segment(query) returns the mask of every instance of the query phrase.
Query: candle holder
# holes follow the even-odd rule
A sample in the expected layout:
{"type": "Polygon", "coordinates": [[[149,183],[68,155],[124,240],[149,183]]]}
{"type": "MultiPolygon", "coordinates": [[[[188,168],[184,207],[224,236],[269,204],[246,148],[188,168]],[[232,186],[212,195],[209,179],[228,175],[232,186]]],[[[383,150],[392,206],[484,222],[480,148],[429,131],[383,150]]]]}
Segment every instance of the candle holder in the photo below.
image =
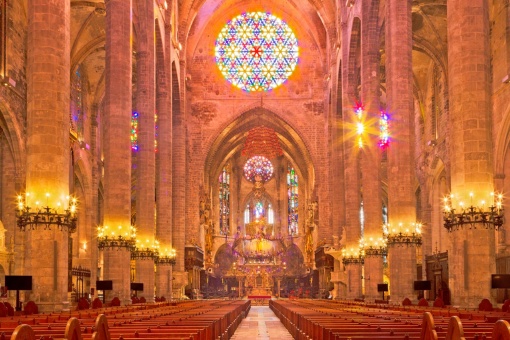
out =
{"type": "MultiPolygon", "coordinates": [[[[109,230],[108,226],[99,226],[98,229],[98,234],[97,238],[98,242],[98,250],[112,249],[116,248],[119,250],[124,248],[132,252],[136,250],[136,228],[130,225],[130,233],[124,233],[124,235],[118,234],[112,231],[109,236],[105,233],[109,230]]],[[[123,230],[121,226],[119,226],[119,230],[123,230]]]]}
{"type": "Polygon", "coordinates": [[[131,259],[134,260],[141,260],[150,259],[155,260],[159,257],[159,253],[157,249],[149,248],[139,248],[135,247],[135,248],[131,253],[131,259]]]}
{"type": "Polygon", "coordinates": [[[363,252],[360,248],[356,251],[355,252],[352,248],[351,251],[347,253],[346,248],[342,249],[342,261],[344,268],[349,265],[358,264],[363,265],[364,263],[364,256],[363,252]]]}
{"type": "Polygon", "coordinates": [[[360,241],[359,247],[360,247],[361,254],[363,257],[378,256],[387,256],[387,247],[385,238],[379,238],[378,240],[374,240],[371,236],[367,241],[363,237],[360,241]]]}
{"type": "Polygon", "coordinates": [[[477,225],[487,229],[492,228],[498,232],[502,228],[504,221],[504,212],[502,202],[502,195],[500,194],[496,196],[492,192],[491,195],[493,197],[491,206],[485,207],[485,201],[481,201],[479,206],[475,206],[472,202],[473,194],[470,192],[471,204],[465,208],[463,202],[459,202],[458,209],[453,208],[452,201],[454,195],[450,195],[444,198],[444,208],[443,213],[444,227],[450,232],[457,230],[466,225],[471,229],[477,229],[477,225]]]}
{"type": "Polygon", "coordinates": [[[52,230],[52,226],[57,226],[59,230],[74,233],[77,227],[77,203],[75,198],[69,199],[68,208],[61,211],[60,207],[54,208],[46,204],[46,206],[41,206],[37,203],[37,208],[34,209],[26,204],[24,196],[19,195],[16,210],[17,226],[22,231],[39,229],[39,227],[43,227],[43,230],[52,230]]]}
{"type": "Polygon", "coordinates": [[[412,223],[409,228],[403,229],[403,224],[399,224],[399,230],[394,229],[393,230],[389,224],[383,225],[383,235],[385,236],[387,245],[390,246],[398,245],[401,246],[410,246],[412,245],[421,246],[422,242],[421,227],[422,225],[419,223],[412,223]]]}
{"type": "Polygon", "coordinates": [[[156,265],[175,265],[176,263],[176,251],[173,249],[170,250],[165,253],[164,254],[160,253],[158,258],[155,261],[156,265]]]}

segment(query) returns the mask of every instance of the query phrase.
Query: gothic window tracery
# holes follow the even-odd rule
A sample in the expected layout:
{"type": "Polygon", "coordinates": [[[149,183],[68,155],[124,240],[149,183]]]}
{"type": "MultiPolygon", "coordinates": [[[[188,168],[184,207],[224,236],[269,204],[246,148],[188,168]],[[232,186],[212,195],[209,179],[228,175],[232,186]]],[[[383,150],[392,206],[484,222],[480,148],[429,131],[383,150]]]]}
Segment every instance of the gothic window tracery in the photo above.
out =
{"type": "Polygon", "coordinates": [[[289,165],[287,171],[287,180],[288,202],[288,229],[289,235],[294,235],[298,234],[298,176],[294,168],[289,165]]]}
{"type": "Polygon", "coordinates": [[[82,91],[82,81],[81,68],[79,65],[78,67],[72,76],[71,81],[70,119],[70,129],[79,136],[83,136],[83,114],[82,91]]]}
{"type": "Polygon", "coordinates": [[[228,235],[230,228],[229,222],[230,212],[230,172],[227,166],[223,168],[223,169],[219,177],[219,227],[221,235],[228,235]]]}
{"type": "Polygon", "coordinates": [[[298,61],[298,46],[296,37],[290,27],[281,19],[271,14],[262,12],[248,12],[235,17],[227,23],[218,35],[215,48],[216,62],[223,76],[233,85],[245,91],[268,91],[281,85],[293,73],[298,61]]]}

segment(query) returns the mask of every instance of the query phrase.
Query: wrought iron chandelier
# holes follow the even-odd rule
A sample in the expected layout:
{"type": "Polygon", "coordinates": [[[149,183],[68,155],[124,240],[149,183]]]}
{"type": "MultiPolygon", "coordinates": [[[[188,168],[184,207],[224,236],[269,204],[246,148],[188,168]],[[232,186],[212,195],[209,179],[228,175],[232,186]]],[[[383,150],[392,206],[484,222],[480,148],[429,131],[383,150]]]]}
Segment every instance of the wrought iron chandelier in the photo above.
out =
{"type": "Polygon", "coordinates": [[[496,195],[491,192],[492,199],[492,203],[486,207],[485,201],[481,201],[479,206],[473,206],[473,193],[470,193],[471,202],[470,206],[465,207],[463,202],[459,202],[457,211],[453,207],[452,202],[454,195],[450,195],[444,198],[444,208],[443,213],[444,227],[450,232],[458,230],[465,225],[469,226],[470,229],[477,229],[477,224],[487,229],[492,228],[497,231],[502,228],[504,221],[504,212],[502,202],[502,194],[496,195]]]}
{"type": "Polygon", "coordinates": [[[412,223],[410,227],[406,227],[405,230],[402,223],[400,223],[397,230],[393,228],[388,224],[383,225],[383,235],[385,236],[387,245],[390,246],[397,245],[401,246],[405,245],[408,246],[412,245],[421,246],[422,242],[422,238],[421,231],[422,223],[412,223]]]}
{"type": "Polygon", "coordinates": [[[174,248],[169,250],[170,251],[166,250],[165,252],[159,254],[158,258],[156,260],[156,265],[173,265],[177,263],[176,258],[177,260],[177,255],[174,248]]]}
{"type": "MultiPolygon", "coordinates": [[[[77,222],[77,203],[76,198],[66,198],[69,200],[67,208],[61,208],[59,203],[56,208],[50,207],[48,203],[45,207],[37,202],[35,210],[26,203],[25,198],[28,194],[23,195],[19,195],[16,209],[17,225],[21,231],[32,230],[37,230],[41,225],[44,230],[51,230],[51,226],[57,226],[62,231],[67,231],[70,233],[76,232],[77,222]]],[[[46,194],[46,198],[48,198],[50,194],[46,194]]]]}
{"type": "MultiPolygon", "coordinates": [[[[130,232],[128,234],[127,232],[122,235],[113,231],[112,231],[107,235],[109,228],[108,226],[99,226],[98,229],[98,238],[97,236],[99,250],[112,249],[116,248],[119,249],[125,248],[131,252],[136,249],[136,228],[132,226],[129,227],[130,232]]],[[[119,231],[123,228],[119,226],[119,231]]]]}

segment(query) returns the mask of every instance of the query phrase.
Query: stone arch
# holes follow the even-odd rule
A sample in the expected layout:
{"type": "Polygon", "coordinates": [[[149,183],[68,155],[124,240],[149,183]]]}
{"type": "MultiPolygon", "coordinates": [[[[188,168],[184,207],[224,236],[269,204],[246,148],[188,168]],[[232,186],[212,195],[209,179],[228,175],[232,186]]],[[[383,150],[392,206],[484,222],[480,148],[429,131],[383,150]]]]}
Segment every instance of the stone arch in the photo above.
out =
{"type": "Polygon", "coordinates": [[[225,276],[227,272],[236,260],[236,258],[233,252],[232,248],[229,244],[225,243],[218,248],[214,256],[214,265],[215,263],[214,271],[214,275],[217,277],[221,276],[225,276]]]}
{"type": "Polygon", "coordinates": [[[300,248],[296,244],[292,243],[286,250],[282,257],[282,261],[286,261],[285,262],[287,273],[285,274],[292,276],[299,276],[304,274],[304,256],[300,248]]]}
{"type": "Polygon", "coordinates": [[[430,187],[428,200],[431,207],[432,207],[430,233],[432,239],[431,242],[432,249],[436,250],[436,242],[439,251],[445,251],[448,246],[447,239],[448,241],[448,234],[445,228],[443,228],[443,224],[441,200],[442,197],[449,193],[449,183],[444,164],[441,159],[438,158],[434,173],[431,174],[431,178],[429,182],[430,187]]]}
{"type": "Polygon", "coordinates": [[[23,130],[24,128],[18,120],[17,116],[9,106],[7,102],[0,100],[0,129],[2,130],[5,137],[13,158],[16,170],[16,173],[20,178],[25,169],[23,162],[25,154],[25,149],[23,141],[23,130]]]}
{"type": "Polygon", "coordinates": [[[300,136],[299,132],[288,123],[273,112],[265,108],[260,107],[256,107],[246,111],[225,126],[220,126],[218,136],[207,146],[206,150],[211,150],[206,157],[204,167],[204,174],[206,174],[204,180],[205,188],[214,181],[221,170],[224,161],[234,154],[242,149],[247,132],[251,129],[257,126],[265,126],[273,129],[279,138],[284,155],[290,159],[296,165],[298,173],[302,178],[306,178],[312,189],[315,183],[313,161],[305,140],[300,136]]]}
{"type": "Polygon", "coordinates": [[[496,138],[496,143],[494,147],[495,152],[494,155],[494,167],[496,175],[505,173],[505,158],[510,149],[510,102],[508,102],[503,117],[504,117],[499,129],[498,134],[496,138]]]}
{"type": "MultiPolygon", "coordinates": [[[[350,39],[348,43],[349,43],[349,48],[347,65],[347,69],[348,87],[345,93],[349,95],[355,96],[357,101],[359,99],[356,80],[357,70],[358,63],[360,62],[361,44],[361,20],[359,17],[355,17],[352,22],[350,39]]],[[[351,102],[354,98],[350,98],[351,102]]]]}
{"type": "MultiPolygon", "coordinates": [[[[335,31],[324,20],[334,20],[332,15],[335,11],[328,12],[322,3],[321,9],[314,8],[313,4],[308,1],[298,1],[299,5],[289,1],[290,6],[280,6],[278,2],[274,2],[262,0],[261,2],[255,4],[245,3],[234,4],[212,0],[205,0],[198,4],[193,4],[187,14],[188,19],[185,23],[181,21],[179,34],[181,38],[178,40],[188,42],[185,46],[187,57],[191,60],[200,41],[206,35],[212,32],[218,32],[225,23],[233,17],[242,12],[253,11],[266,11],[269,7],[272,13],[284,19],[294,30],[298,30],[303,35],[308,35],[314,47],[317,47],[321,52],[320,64],[326,66],[327,62],[325,60],[327,55],[324,50],[327,45],[328,39],[328,32],[331,36],[335,36],[335,31]],[[302,15],[304,11],[307,15],[302,15]]],[[[184,3],[181,7],[185,7],[184,3]]]]}

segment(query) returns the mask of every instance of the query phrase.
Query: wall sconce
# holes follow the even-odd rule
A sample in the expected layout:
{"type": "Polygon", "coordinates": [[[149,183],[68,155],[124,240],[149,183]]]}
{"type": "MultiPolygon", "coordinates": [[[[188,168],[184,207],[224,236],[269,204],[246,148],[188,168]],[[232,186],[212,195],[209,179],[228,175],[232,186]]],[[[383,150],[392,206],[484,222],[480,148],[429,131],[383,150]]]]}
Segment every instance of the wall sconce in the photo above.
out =
{"type": "MultiPolygon", "coordinates": [[[[26,199],[29,195],[27,192],[25,195],[18,195],[17,200],[16,214],[17,218],[17,225],[21,231],[26,231],[27,227],[31,230],[38,229],[39,226],[44,226],[44,230],[51,230],[51,226],[54,225],[58,227],[60,231],[67,231],[70,233],[76,232],[77,220],[77,203],[76,198],[67,198],[69,201],[66,209],[61,208],[60,203],[58,203],[56,208],[49,206],[47,202],[45,206],[41,206],[39,202],[35,202],[36,206],[34,210],[27,204],[26,199]]],[[[46,199],[48,202],[49,195],[47,192],[46,199]]]]}
{"type": "Polygon", "coordinates": [[[453,201],[456,195],[450,194],[444,198],[444,212],[443,210],[444,227],[450,232],[457,230],[465,225],[469,225],[470,229],[476,229],[476,225],[481,225],[486,229],[493,228],[497,231],[501,229],[503,224],[504,214],[501,194],[496,195],[493,193],[490,194],[492,203],[486,207],[486,203],[483,199],[480,203],[480,206],[474,206],[473,201],[474,193],[469,193],[471,202],[469,207],[465,207],[464,202],[459,201],[457,205],[460,212],[456,212],[456,210],[453,206],[453,201]]]}

